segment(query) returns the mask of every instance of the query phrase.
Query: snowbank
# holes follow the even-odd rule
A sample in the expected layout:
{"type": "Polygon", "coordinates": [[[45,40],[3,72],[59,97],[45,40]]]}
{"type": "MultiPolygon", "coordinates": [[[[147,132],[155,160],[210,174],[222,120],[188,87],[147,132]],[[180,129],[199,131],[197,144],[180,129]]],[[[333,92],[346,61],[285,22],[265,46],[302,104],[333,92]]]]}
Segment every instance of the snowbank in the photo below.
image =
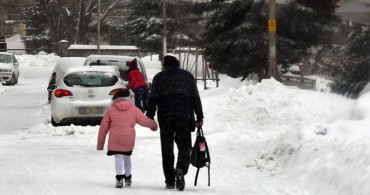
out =
{"type": "Polygon", "coordinates": [[[60,57],[54,54],[41,54],[37,55],[16,55],[17,60],[19,61],[20,67],[20,68],[29,67],[54,67],[58,59],[60,59],[60,57]]]}
{"type": "MultiPolygon", "coordinates": [[[[270,120],[279,119],[282,123],[275,122],[275,127],[288,126],[287,130],[276,137],[269,140],[260,145],[262,149],[257,155],[255,159],[249,162],[247,166],[256,167],[260,169],[269,171],[272,175],[279,174],[283,174],[293,178],[298,176],[300,184],[316,194],[370,194],[370,187],[366,184],[370,178],[370,167],[368,163],[370,159],[370,152],[369,148],[370,134],[369,130],[370,122],[370,93],[366,93],[355,102],[333,94],[317,93],[312,95],[300,93],[305,100],[304,106],[301,101],[295,99],[289,102],[290,106],[299,105],[299,109],[293,110],[283,108],[279,111],[275,110],[279,115],[286,115],[288,110],[292,111],[296,114],[295,119],[296,126],[285,125],[292,121],[281,118],[271,117],[270,120]]],[[[266,99],[275,101],[271,96],[266,99]]],[[[263,121],[270,121],[264,117],[263,121]]],[[[288,118],[294,117],[288,114],[288,118]]]]}
{"type": "MultiPolygon", "coordinates": [[[[209,135],[210,147],[215,151],[243,157],[234,159],[241,162],[247,167],[269,172],[271,176],[284,176],[298,181],[301,186],[316,194],[370,194],[370,189],[366,183],[370,177],[370,167],[368,163],[370,159],[369,141],[370,137],[369,127],[370,123],[370,93],[363,95],[356,102],[338,95],[297,89],[288,88],[272,79],[253,85],[247,82],[240,82],[222,94],[215,95],[203,102],[205,115],[205,130],[209,135]]],[[[231,87],[236,80],[230,79],[226,83],[221,78],[221,85],[231,87]]]]}

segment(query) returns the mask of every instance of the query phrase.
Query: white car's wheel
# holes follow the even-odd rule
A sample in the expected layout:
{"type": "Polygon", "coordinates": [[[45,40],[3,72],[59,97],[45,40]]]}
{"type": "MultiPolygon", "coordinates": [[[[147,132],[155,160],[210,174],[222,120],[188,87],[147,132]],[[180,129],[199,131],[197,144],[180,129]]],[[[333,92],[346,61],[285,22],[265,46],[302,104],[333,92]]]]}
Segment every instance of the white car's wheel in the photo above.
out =
{"type": "Polygon", "coordinates": [[[54,117],[51,117],[51,124],[56,127],[62,125],[60,123],[54,122],[56,121],[52,118],[54,117]]]}
{"type": "Polygon", "coordinates": [[[10,81],[5,84],[8,85],[15,85],[17,83],[17,79],[15,75],[13,74],[10,81]]]}
{"type": "Polygon", "coordinates": [[[19,73],[18,72],[16,79],[15,84],[18,84],[19,77],[19,73]]]}

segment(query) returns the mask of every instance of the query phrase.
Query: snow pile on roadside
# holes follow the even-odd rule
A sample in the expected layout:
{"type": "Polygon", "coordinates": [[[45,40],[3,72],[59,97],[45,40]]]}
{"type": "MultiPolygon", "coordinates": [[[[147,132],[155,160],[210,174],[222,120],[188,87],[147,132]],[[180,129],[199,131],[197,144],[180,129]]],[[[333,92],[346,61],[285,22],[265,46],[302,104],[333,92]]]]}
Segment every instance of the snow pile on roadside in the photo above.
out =
{"type": "Polygon", "coordinates": [[[356,101],[333,94],[288,88],[272,79],[253,85],[248,85],[246,81],[242,87],[229,89],[226,93],[211,97],[204,101],[205,123],[205,131],[212,151],[227,153],[231,156],[240,156],[233,158],[249,168],[255,168],[269,172],[271,176],[278,174],[298,181],[303,187],[316,194],[370,194],[370,187],[366,184],[370,176],[370,167],[368,163],[370,159],[369,141],[370,135],[368,128],[370,124],[370,93],[364,95],[356,101]]]}
{"type": "Polygon", "coordinates": [[[39,124],[28,129],[26,131],[22,130],[16,131],[16,135],[19,139],[37,142],[41,140],[52,140],[53,143],[60,143],[73,145],[80,144],[82,145],[87,144],[96,144],[96,140],[99,128],[99,126],[78,126],[72,125],[68,126],[54,127],[49,123],[47,124],[39,124]]]}
{"type": "Polygon", "coordinates": [[[255,85],[246,85],[248,82],[238,88],[231,88],[223,95],[215,97],[205,103],[204,108],[207,118],[211,118],[214,126],[213,131],[228,131],[228,129],[236,129],[243,132],[262,132],[269,131],[274,132],[291,127],[297,127],[317,122],[330,121],[337,119],[339,113],[343,115],[339,117],[346,117],[348,105],[351,101],[338,95],[321,93],[306,90],[294,89],[288,88],[275,80],[265,80],[255,85]]]}
{"type": "MultiPolygon", "coordinates": [[[[369,130],[370,122],[370,92],[362,96],[356,101],[351,100],[343,101],[339,101],[334,98],[330,98],[331,104],[327,102],[317,102],[318,105],[311,104],[311,106],[325,107],[324,109],[333,105],[331,112],[342,117],[337,117],[335,121],[325,119],[330,119],[329,115],[316,115],[322,112],[315,113],[309,113],[320,117],[324,117],[323,120],[312,123],[306,118],[302,124],[283,133],[279,136],[266,142],[260,154],[259,159],[256,159],[257,168],[261,168],[268,171],[272,174],[279,173],[285,173],[289,177],[296,178],[298,175],[300,184],[304,186],[317,194],[370,194],[370,187],[366,184],[370,178],[370,167],[368,163],[370,160],[370,152],[369,148],[370,134],[369,130]],[[342,114],[347,109],[339,109],[339,107],[353,108],[342,114]]],[[[301,112],[307,108],[302,107],[301,112]]]]}
{"type": "Polygon", "coordinates": [[[60,59],[60,57],[54,54],[50,54],[44,55],[46,54],[42,54],[38,55],[16,55],[16,57],[19,62],[21,68],[28,67],[54,67],[58,59],[60,59]]]}
{"type": "Polygon", "coordinates": [[[351,110],[349,113],[351,118],[348,120],[338,120],[332,123],[323,125],[321,128],[321,132],[328,137],[338,139],[346,139],[344,140],[353,139],[370,139],[370,133],[369,129],[370,125],[370,93],[366,93],[361,96],[355,101],[351,110]]]}

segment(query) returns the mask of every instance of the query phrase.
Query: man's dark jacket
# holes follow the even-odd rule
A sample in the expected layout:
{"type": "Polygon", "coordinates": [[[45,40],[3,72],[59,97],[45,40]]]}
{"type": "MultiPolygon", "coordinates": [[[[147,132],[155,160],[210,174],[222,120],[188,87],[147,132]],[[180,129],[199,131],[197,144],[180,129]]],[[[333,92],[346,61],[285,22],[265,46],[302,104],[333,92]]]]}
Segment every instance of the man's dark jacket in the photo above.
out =
{"type": "Polygon", "coordinates": [[[159,123],[172,120],[188,121],[191,123],[195,124],[194,111],[197,116],[197,120],[203,120],[203,115],[202,106],[195,80],[193,76],[190,72],[186,71],[174,66],[169,66],[171,67],[166,67],[166,69],[156,75],[153,79],[152,87],[149,98],[148,107],[146,115],[147,116],[152,119],[154,118],[157,107],[158,109],[158,119],[159,123]]]}

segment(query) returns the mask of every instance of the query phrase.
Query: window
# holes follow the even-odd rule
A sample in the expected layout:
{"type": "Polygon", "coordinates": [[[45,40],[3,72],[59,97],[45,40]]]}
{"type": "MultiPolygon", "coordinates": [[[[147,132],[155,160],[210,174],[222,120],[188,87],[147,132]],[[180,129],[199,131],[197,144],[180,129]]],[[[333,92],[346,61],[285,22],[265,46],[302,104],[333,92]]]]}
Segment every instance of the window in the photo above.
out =
{"type": "Polygon", "coordinates": [[[11,56],[10,55],[6,55],[0,54],[0,62],[3,63],[11,63],[12,59],[11,61],[11,56]]]}
{"type": "Polygon", "coordinates": [[[73,73],[69,75],[66,76],[63,80],[66,85],[70,87],[74,87],[78,86],[85,87],[106,87],[115,85],[118,81],[118,77],[117,76],[110,73],[88,71],[90,72],[83,72],[73,73]]]}

